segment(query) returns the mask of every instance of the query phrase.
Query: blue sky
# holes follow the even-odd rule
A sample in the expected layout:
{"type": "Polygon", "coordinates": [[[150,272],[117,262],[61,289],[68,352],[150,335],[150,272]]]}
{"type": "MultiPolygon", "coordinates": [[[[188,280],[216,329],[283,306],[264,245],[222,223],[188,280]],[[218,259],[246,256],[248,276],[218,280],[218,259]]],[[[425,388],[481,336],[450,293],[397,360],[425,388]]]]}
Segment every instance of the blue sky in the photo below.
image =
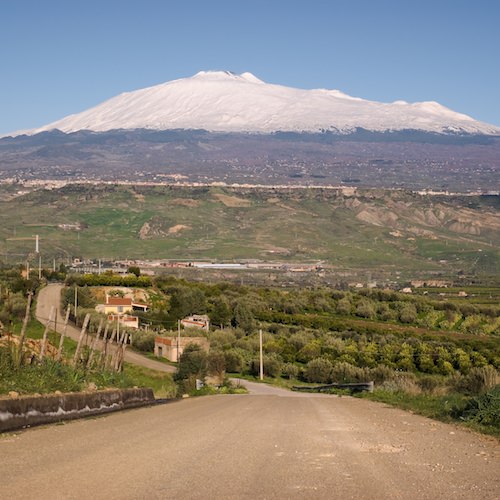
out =
{"type": "Polygon", "coordinates": [[[120,93],[192,75],[201,70],[224,69],[239,72],[250,71],[264,81],[295,87],[339,89],[351,95],[386,102],[402,99],[409,101],[435,100],[446,106],[480,120],[500,125],[500,2],[496,0],[339,0],[42,0],[0,0],[0,134],[40,126],[72,113],[80,112],[120,93]]]}

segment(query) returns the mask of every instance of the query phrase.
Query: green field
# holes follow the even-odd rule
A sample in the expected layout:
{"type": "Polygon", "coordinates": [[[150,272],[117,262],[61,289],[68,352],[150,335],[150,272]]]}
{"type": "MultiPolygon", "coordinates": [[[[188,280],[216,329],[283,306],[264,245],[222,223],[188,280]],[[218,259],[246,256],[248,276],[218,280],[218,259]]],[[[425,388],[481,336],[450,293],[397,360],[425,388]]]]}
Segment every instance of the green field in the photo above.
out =
{"type": "Polygon", "coordinates": [[[498,197],[450,197],[422,196],[406,191],[361,190],[354,193],[323,189],[223,188],[205,187],[84,185],[68,185],[60,189],[48,190],[39,189],[17,196],[12,195],[13,187],[0,186],[0,257],[9,263],[22,262],[35,251],[34,234],[40,235],[40,250],[46,266],[54,261],[67,263],[72,257],[98,259],[159,259],[236,261],[246,259],[269,261],[310,262],[321,261],[337,270],[360,269],[379,272],[454,276],[458,273],[496,279],[499,269],[500,224],[498,214],[498,197]],[[79,229],[62,229],[61,224],[79,225],[79,229]]]}

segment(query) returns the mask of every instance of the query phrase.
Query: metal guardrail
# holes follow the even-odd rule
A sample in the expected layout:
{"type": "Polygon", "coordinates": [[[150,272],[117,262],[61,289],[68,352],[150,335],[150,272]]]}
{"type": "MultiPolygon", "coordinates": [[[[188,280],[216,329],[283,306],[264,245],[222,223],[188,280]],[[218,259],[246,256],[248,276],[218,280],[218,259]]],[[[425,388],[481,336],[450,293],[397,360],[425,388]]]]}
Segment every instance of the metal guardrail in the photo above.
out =
{"type": "Polygon", "coordinates": [[[374,386],[374,381],[362,383],[334,383],[317,386],[293,386],[291,390],[302,392],[327,392],[333,389],[341,389],[349,390],[353,392],[360,392],[364,391],[373,392],[374,386]]]}

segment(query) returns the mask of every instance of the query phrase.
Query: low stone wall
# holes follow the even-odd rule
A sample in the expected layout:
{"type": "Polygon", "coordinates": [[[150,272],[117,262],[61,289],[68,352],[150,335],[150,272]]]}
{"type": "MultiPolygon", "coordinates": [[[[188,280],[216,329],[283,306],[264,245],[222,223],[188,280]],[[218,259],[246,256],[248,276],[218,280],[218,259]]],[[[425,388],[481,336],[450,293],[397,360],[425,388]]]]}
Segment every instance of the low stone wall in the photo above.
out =
{"type": "Polygon", "coordinates": [[[148,405],[155,401],[152,389],[146,388],[133,388],[131,389],[114,389],[82,393],[69,393],[56,395],[52,394],[39,396],[23,396],[16,398],[0,399],[0,432],[8,431],[43,424],[102,414],[114,411],[148,405]]]}

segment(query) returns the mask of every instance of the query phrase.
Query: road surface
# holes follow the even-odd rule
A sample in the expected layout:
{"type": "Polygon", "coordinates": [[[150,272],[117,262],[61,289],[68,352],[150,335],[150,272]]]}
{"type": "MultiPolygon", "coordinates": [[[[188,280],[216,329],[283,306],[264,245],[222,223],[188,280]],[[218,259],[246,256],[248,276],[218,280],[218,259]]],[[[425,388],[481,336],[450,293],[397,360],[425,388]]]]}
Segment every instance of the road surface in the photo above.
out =
{"type": "Polygon", "coordinates": [[[349,397],[293,393],[248,382],[251,392],[247,395],[224,395],[188,399],[164,405],[121,412],[94,419],[75,421],[62,425],[33,429],[0,437],[1,473],[0,498],[11,499],[199,499],[323,499],[390,500],[394,499],[491,500],[500,498],[500,462],[498,441],[380,404],[349,397]]]}
{"type": "MultiPolygon", "coordinates": [[[[35,316],[42,324],[46,324],[49,317],[52,305],[58,309],[58,316],[59,320],[57,324],[57,330],[59,334],[63,332],[64,316],[59,309],[61,291],[64,285],[58,284],[50,284],[40,290],[38,295],[35,316]]],[[[125,361],[134,364],[158,371],[174,373],[176,371],[175,367],[148,358],[140,354],[130,350],[126,350],[125,355],[125,361]]],[[[78,341],[80,333],[80,328],[77,328],[71,324],[68,324],[66,334],[74,340],[78,341]]]]}

